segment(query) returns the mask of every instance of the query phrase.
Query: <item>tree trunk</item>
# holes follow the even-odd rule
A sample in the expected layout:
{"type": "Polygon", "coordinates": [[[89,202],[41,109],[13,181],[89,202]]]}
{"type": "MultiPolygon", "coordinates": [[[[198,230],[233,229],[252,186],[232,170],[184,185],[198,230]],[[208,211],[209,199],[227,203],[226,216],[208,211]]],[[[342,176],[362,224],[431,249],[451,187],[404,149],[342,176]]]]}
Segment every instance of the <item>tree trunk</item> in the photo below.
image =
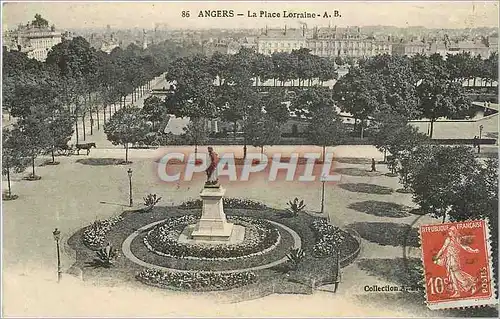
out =
{"type": "Polygon", "coordinates": [[[92,107],[90,109],[90,135],[93,135],[93,123],[92,107]]]}
{"type": "Polygon", "coordinates": [[[387,162],[387,150],[384,149],[384,162],[387,162]]]}
{"type": "Polygon", "coordinates": [[[433,134],[433,127],[434,119],[431,119],[430,124],[430,131],[429,136],[432,140],[433,134]]]}
{"type": "Polygon", "coordinates": [[[51,148],[52,163],[56,163],[55,162],[54,147],[51,148]]]}
{"type": "Polygon", "coordinates": [[[362,140],[364,136],[364,124],[362,119],[360,122],[360,136],[362,140]]]}
{"type": "Polygon", "coordinates": [[[106,110],[107,106],[108,105],[104,104],[103,113],[103,121],[105,125],[106,123],[106,110]]]}
{"type": "Polygon", "coordinates": [[[323,145],[322,160],[323,163],[325,163],[326,146],[327,145],[323,145]]]}
{"type": "Polygon", "coordinates": [[[78,116],[77,109],[75,109],[75,126],[76,140],[76,144],[80,143],[79,142],[79,138],[78,123],[78,116]]]}
{"type": "Polygon", "coordinates": [[[445,223],[447,213],[445,211],[443,215],[442,223],[445,223]]]}
{"type": "Polygon", "coordinates": [[[7,174],[5,175],[7,175],[8,189],[8,196],[11,197],[12,197],[11,187],[10,172],[10,168],[7,167],[7,171],[6,169],[7,174]]]}
{"type": "Polygon", "coordinates": [[[83,141],[87,140],[86,139],[86,134],[85,119],[85,111],[82,115],[82,123],[83,137],[83,141]]]}
{"type": "Polygon", "coordinates": [[[126,153],[125,162],[128,163],[128,147],[129,149],[128,143],[125,143],[125,147],[126,153]]]}
{"type": "Polygon", "coordinates": [[[32,156],[32,176],[35,177],[35,156],[32,156]]]}
{"type": "Polygon", "coordinates": [[[263,155],[263,152],[264,146],[260,146],[261,150],[261,155],[263,155]]]}
{"type": "Polygon", "coordinates": [[[100,122],[99,113],[99,109],[97,106],[96,110],[97,124],[97,130],[100,130],[100,122]]]}

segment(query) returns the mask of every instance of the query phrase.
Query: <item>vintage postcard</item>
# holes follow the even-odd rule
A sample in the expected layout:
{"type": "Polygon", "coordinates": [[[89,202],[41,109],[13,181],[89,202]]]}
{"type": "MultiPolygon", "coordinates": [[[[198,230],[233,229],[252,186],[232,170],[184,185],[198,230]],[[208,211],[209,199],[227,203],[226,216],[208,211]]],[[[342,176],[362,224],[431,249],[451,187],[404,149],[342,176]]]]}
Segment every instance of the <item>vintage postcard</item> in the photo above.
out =
{"type": "Polygon", "coordinates": [[[2,1],[2,212],[2,317],[498,317],[498,52],[499,8],[498,1],[357,1],[291,2],[269,1],[44,2],[2,1]]]}

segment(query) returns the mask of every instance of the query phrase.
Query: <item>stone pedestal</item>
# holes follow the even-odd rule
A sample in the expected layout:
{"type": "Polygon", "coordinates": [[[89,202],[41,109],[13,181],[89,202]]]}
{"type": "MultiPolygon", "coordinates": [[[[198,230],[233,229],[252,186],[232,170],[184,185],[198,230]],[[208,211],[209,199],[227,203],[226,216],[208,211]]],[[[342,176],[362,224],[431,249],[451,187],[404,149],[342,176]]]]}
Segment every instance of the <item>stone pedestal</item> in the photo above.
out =
{"type": "Polygon", "coordinates": [[[223,207],[223,197],[225,193],[225,189],[221,187],[205,187],[200,194],[203,202],[202,207],[202,216],[191,234],[191,238],[194,240],[205,241],[229,241],[233,232],[233,224],[227,222],[223,207]]]}

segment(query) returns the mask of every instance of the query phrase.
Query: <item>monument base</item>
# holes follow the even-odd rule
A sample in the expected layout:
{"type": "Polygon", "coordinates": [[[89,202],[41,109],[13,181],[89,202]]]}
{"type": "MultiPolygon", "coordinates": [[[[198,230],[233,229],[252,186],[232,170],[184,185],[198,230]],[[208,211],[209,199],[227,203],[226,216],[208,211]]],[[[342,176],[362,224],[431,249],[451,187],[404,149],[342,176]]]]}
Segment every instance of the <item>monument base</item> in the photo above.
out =
{"type": "Polygon", "coordinates": [[[203,202],[202,207],[202,215],[191,234],[191,239],[203,241],[229,241],[233,231],[234,225],[227,222],[223,207],[223,197],[225,193],[225,189],[221,187],[217,187],[207,187],[205,186],[200,194],[203,202]]]}
{"type": "Polygon", "coordinates": [[[180,243],[197,244],[207,244],[211,245],[224,244],[231,244],[229,245],[239,244],[243,242],[245,234],[245,227],[238,225],[229,224],[233,226],[232,231],[229,237],[225,235],[221,236],[215,236],[211,234],[206,235],[202,234],[198,234],[197,236],[193,236],[196,225],[188,225],[183,231],[180,235],[178,240],[180,243]]]}

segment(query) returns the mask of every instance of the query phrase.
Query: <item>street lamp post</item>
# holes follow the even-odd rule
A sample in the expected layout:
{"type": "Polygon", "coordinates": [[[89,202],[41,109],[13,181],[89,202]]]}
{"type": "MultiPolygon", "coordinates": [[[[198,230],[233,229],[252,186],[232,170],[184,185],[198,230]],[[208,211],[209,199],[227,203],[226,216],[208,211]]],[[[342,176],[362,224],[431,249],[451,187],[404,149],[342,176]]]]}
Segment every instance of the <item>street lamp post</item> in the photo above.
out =
{"type": "Polygon", "coordinates": [[[478,148],[478,153],[480,153],[480,148],[482,135],[483,125],[480,125],[479,128],[479,133],[478,148]]]}
{"type": "Polygon", "coordinates": [[[323,216],[324,212],[324,208],[325,192],[325,183],[326,177],[327,176],[323,175],[321,177],[322,186],[321,197],[321,213],[323,216]]]}
{"type": "Polygon", "coordinates": [[[129,205],[131,208],[133,204],[132,193],[132,172],[133,172],[131,168],[129,168],[127,172],[128,173],[129,181],[129,205]]]}
{"type": "Polygon", "coordinates": [[[60,232],[56,227],[55,230],[53,232],[53,236],[56,243],[57,255],[57,267],[58,279],[58,283],[60,282],[62,275],[61,267],[60,252],[60,248],[59,244],[60,238],[60,232]]]}

